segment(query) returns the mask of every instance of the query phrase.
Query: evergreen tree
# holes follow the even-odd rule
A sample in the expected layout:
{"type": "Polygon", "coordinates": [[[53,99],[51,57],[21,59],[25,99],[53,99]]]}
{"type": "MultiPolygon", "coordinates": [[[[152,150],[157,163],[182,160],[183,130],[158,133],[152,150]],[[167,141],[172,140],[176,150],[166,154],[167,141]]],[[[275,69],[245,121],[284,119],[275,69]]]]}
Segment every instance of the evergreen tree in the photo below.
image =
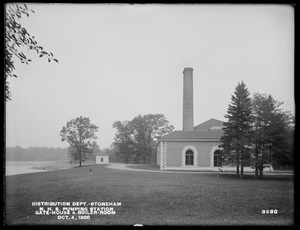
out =
{"type": "Polygon", "coordinates": [[[274,165],[280,165],[281,167],[286,166],[293,166],[294,158],[294,116],[288,111],[278,111],[273,117],[271,125],[268,130],[269,142],[268,147],[271,154],[270,164],[274,165]]]}
{"type": "Polygon", "coordinates": [[[285,164],[290,164],[294,161],[291,156],[293,144],[293,129],[291,125],[293,122],[293,118],[291,114],[283,111],[279,108],[283,103],[277,101],[270,95],[256,93],[253,95],[252,102],[253,113],[254,149],[255,157],[254,161],[255,171],[255,177],[258,178],[258,171],[261,178],[263,175],[263,170],[266,165],[270,166],[274,163],[285,164]]]}
{"type": "Polygon", "coordinates": [[[249,164],[251,149],[252,130],[251,129],[252,120],[251,103],[251,99],[249,96],[250,94],[243,81],[238,84],[235,90],[234,95],[231,96],[231,103],[228,107],[227,113],[224,117],[228,119],[228,121],[224,123],[224,133],[221,139],[222,144],[219,147],[223,148],[223,158],[226,164],[235,165],[237,169],[236,174],[242,178],[243,176],[243,167],[249,164]],[[241,168],[241,172],[239,172],[239,167],[241,168]]]}

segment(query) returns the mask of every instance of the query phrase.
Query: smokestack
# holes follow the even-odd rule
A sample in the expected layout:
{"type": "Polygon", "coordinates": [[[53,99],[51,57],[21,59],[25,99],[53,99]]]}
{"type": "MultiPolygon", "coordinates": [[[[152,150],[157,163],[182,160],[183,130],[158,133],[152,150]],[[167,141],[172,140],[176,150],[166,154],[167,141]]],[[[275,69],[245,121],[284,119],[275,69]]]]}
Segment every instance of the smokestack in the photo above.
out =
{"type": "Polygon", "coordinates": [[[183,131],[195,130],[194,129],[193,110],[193,68],[185,68],[183,72],[183,131]]]}

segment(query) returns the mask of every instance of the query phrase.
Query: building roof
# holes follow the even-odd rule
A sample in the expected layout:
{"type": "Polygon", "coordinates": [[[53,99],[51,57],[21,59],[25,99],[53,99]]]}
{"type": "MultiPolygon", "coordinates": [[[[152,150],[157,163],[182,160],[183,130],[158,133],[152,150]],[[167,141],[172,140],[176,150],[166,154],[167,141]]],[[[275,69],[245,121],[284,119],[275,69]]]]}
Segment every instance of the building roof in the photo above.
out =
{"type": "Polygon", "coordinates": [[[98,156],[109,156],[106,152],[99,150],[101,151],[96,152],[95,155],[98,156]]]}
{"type": "Polygon", "coordinates": [[[160,138],[160,140],[184,140],[197,140],[201,141],[214,140],[218,141],[221,137],[223,135],[224,131],[221,129],[222,130],[217,130],[199,131],[175,131],[160,138]]]}
{"type": "Polygon", "coordinates": [[[213,141],[219,141],[224,132],[222,129],[223,125],[224,122],[212,118],[212,119],[202,123],[195,127],[193,131],[180,131],[178,130],[164,136],[159,139],[162,141],[213,141]]]}
{"type": "Polygon", "coordinates": [[[194,127],[194,130],[208,130],[212,128],[213,126],[215,130],[217,128],[215,127],[220,127],[224,126],[224,122],[213,118],[211,118],[211,119],[204,122],[194,127]]]}

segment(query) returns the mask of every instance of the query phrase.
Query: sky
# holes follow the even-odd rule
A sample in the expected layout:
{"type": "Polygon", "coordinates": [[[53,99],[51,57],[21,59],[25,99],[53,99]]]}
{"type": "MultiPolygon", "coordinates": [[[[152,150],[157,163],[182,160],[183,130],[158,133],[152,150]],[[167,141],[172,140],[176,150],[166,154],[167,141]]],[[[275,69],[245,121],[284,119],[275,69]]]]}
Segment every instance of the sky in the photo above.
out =
{"type": "Polygon", "coordinates": [[[25,53],[33,61],[28,65],[22,64],[15,58],[15,74],[19,77],[9,80],[13,99],[6,103],[6,147],[20,146],[24,148],[33,146],[50,147],[68,147],[68,142],[62,142],[59,133],[69,120],[82,116],[89,117],[91,122],[99,127],[97,142],[101,149],[109,147],[113,141],[116,131],[111,125],[116,121],[132,120],[137,115],[163,113],[176,130],[182,130],[183,71],[185,67],[193,67],[194,95],[194,122],[195,126],[211,118],[226,121],[224,116],[231,101],[231,96],[239,82],[243,81],[252,95],[257,92],[271,94],[273,98],[284,103],[281,108],[295,114],[294,87],[294,10],[290,5],[246,4],[191,4],[174,4],[170,5],[156,4],[131,5],[127,4],[49,4],[45,3],[35,4],[27,4],[28,8],[34,11],[29,17],[22,18],[21,23],[27,30],[46,51],[52,52],[59,63],[54,62],[48,63],[47,59],[38,57],[32,50],[25,53]]]}

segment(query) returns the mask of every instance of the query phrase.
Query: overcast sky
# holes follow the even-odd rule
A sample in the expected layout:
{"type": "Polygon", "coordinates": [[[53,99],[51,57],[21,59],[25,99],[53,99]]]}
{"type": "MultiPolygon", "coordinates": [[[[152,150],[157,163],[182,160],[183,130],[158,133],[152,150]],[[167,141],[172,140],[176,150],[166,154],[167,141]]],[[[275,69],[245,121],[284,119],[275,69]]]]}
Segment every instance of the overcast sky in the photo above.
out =
{"type": "Polygon", "coordinates": [[[177,131],[182,129],[183,69],[191,66],[194,70],[194,118],[195,126],[211,118],[225,121],[225,115],[233,93],[238,82],[244,81],[251,94],[256,92],[271,94],[276,100],[284,102],[283,109],[294,112],[294,9],[287,5],[157,5],[79,4],[26,4],[36,13],[22,19],[22,24],[45,50],[53,53],[60,63],[53,62],[48,63],[47,59],[38,57],[33,51],[26,53],[32,59],[32,63],[28,65],[15,62],[17,79],[11,79],[12,100],[6,104],[6,145],[10,147],[18,145],[22,147],[39,146],[68,147],[67,142],[62,142],[59,135],[60,131],[67,121],[82,115],[90,118],[91,122],[99,126],[98,143],[101,149],[108,147],[113,141],[115,130],[111,127],[114,121],[132,120],[137,114],[163,113],[177,131]]]}

